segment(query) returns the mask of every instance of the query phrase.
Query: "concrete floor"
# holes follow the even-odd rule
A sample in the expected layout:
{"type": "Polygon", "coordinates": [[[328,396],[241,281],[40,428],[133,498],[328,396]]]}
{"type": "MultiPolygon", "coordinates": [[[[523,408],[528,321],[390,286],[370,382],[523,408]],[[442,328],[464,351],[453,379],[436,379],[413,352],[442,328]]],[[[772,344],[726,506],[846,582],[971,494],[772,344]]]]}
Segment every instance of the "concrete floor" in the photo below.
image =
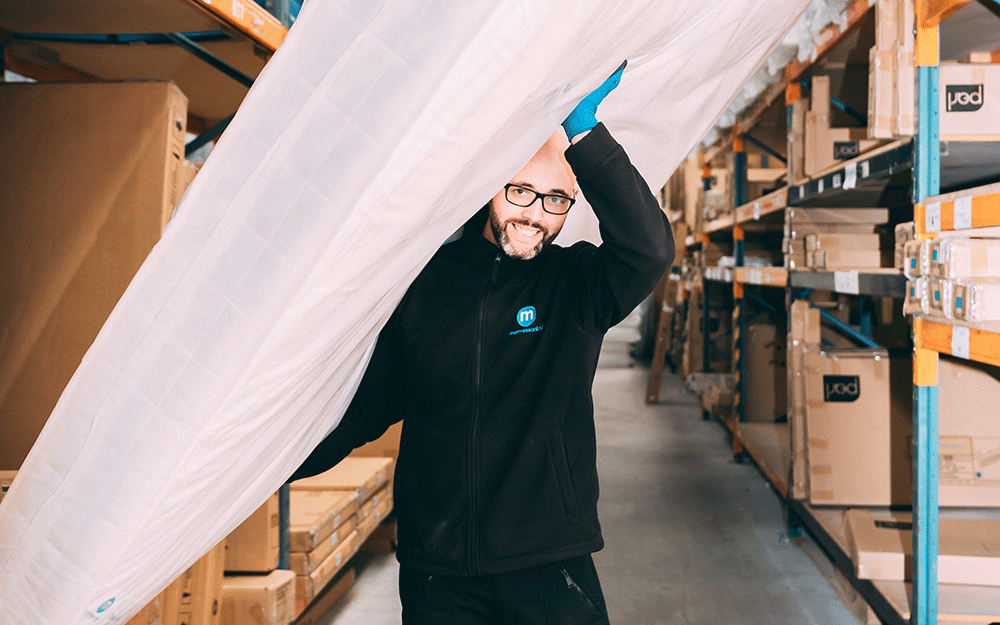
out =
{"type": "MultiPolygon", "coordinates": [[[[702,421],[696,397],[682,389],[678,376],[665,375],[660,405],[648,406],[643,402],[648,369],[634,364],[628,354],[629,344],[638,338],[635,314],[607,335],[594,390],[599,443],[600,515],[607,547],[595,555],[612,623],[671,625],[807,625],[855,625],[857,621],[826,580],[833,577],[832,566],[810,539],[786,539],[780,502],[754,465],[734,463],[726,431],[719,423],[702,421]]],[[[392,554],[359,554],[355,562],[358,578],[354,588],[322,625],[377,625],[401,621],[397,586],[398,566],[392,554]]]]}

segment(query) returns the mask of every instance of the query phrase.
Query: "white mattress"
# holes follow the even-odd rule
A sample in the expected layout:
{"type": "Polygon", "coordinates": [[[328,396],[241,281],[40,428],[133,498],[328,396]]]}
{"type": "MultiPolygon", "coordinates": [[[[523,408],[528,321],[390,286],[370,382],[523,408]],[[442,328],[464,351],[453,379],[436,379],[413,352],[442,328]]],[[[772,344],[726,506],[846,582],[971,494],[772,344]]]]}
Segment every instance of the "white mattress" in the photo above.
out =
{"type": "Polygon", "coordinates": [[[122,623],[258,507],[338,422],[356,384],[375,336],[407,286],[438,246],[526,162],[576,103],[628,57],[623,82],[598,111],[655,190],[663,183],[793,23],[804,0],[601,1],[559,0],[394,1],[309,0],[285,41],[252,88],[237,116],[177,209],[174,219],[121,300],[65,391],[0,508],[0,624],[122,623]]]}

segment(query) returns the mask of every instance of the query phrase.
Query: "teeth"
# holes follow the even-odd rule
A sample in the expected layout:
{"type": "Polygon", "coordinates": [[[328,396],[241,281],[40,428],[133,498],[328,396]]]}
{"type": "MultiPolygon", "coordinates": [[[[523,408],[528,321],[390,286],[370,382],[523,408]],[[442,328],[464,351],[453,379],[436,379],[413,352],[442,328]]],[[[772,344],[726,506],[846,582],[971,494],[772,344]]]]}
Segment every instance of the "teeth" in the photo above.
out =
{"type": "Polygon", "coordinates": [[[523,236],[528,237],[533,237],[540,233],[538,229],[526,226],[515,224],[511,224],[514,228],[516,232],[523,236]]]}

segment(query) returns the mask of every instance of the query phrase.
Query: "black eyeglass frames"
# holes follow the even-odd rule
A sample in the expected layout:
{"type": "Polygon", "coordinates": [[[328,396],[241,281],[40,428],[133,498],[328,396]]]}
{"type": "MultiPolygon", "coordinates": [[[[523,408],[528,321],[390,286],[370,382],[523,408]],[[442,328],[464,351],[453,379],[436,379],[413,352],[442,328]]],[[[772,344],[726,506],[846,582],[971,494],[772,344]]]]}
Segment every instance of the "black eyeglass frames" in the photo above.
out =
{"type": "Polygon", "coordinates": [[[537,199],[541,199],[543,210],[548,213],[558,215],[566,214],[575,202],[574,198],[556,194],[544,194],[529,188],[510,183],[504,186],[506,199],[512,204],[521,207],[530,207],[537,199]]]}

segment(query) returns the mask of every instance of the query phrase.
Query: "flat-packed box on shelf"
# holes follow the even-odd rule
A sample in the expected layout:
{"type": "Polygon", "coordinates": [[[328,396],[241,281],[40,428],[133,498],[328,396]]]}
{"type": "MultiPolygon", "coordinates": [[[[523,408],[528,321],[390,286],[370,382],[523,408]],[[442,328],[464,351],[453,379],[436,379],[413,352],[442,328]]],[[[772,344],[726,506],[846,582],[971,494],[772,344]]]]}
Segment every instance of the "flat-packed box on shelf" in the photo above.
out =
{"type": "MultiPolygon", "coordinates": [[[[879,49],[873,46],[869,52],[869,65],[867,139],[891,139],[893,135],[893,124],[895,84],[895,65],[897,61],[897,51],[891,48],[887,49],[879,49]]],[[[878,7],[892,5],[892,2],[879,3],[878,7]]]]}
{"type": "Polygon", "coordinates": [[[786,378],[786,355],[785,336],[778,337],[777,326],[770,324],[753,324],[746,327],[745,351],[744,419],[749,422],[774,422],[776,418],[787,412],[786,378]]]}
{"type": "Polygon", "coordinates": [[[268,573],[278,568],[280,553],[279,503],[277,494],[274,494],[226,538],[225,567],[226,572],[245,572],[268,573]]]}
{"type": "Polygon", "coordinates": [[[4,132],[0,134],[0,171],[4,171],[0,207],[0,281],[5,293],[0,310],[0,433],[0,469],[19,469],[78,364],[161,233],[162,224],[183,191],[178,179],[183,177],[187,98],[170,82],[135,82],[101,83],[65,82],[59,83],[0,83],[0,108],[4,113],[4,132]]]}
{"type": "Polygon", "coordinates": [[[805,171],[805,132],[806,118],[809,108],[809,98],[799,98],[792,104],[789,119],[791,125],[788,129],[787,149],[789,173],[789,184],[795,184],[807,179],[805,171]]]}
{"type": "Polygon", "coordinates": [[[831,128],[830,77],[817,75],[811,78],[811,110],[806,114],[804,171],[806,176],[813,176],[832,166],[844,161],[850,160],[878,146],[880,142],[876,140],[868,140],[868,128],[831,128]]]}
{"type": "MultiPolygon", "coordinates": [[[[803,232],[802,237],[811,232],[824,232],[850,234],[860,234],[874,232],[870,225],[887,223],[889,216],[889,210],[885,208],[864,208],[860,207],[844,208],[813,208],[789,207],[786,211],[786,222],[792,231],[803,232]],[[817,230],[807,230],[809,226],[817,227],[817,230]],[[838,229],[830,226],[836,226],[843,229],[838,229]]],[[[796,236],[787,231],[784,236],[796,236]]]]}
{"type": "Polygon", "coordinates": [[[309,552],[318,547],[336,530],[353,519],[360,503],[356,490],[331,490],[291,490],[289,496],[289,515],[290,549],[294,552],[309,552]]]}
{"type": "Polygon", "coordinates": [[[1000,403],[1000,369],[988,365],[941,355],[939,359],[939,499],[941,506],[958,507],[1000,507],[1000,421],[997,417],[997,407],[1000,403]]]}
{"type": "Polygon", "coordinates": [[[790,323],[787,345],[787,374],[788,418],[792,448],[792,463],[789,496],[798,499],[806,499],[808,492],[807,443],[805,415],[807,402],[805,385],[807,378],[805,370],[805,354],[811,351],[820,351],[821,337],[821,326],[819,310],[811,307],[809,301],[797,300],[792,302],[789,315],[790,323]]]}
{"type": "Polygon", "coordinates": [[[806,251],[828,250],[832,249],[855,250],[873,250],[878,251],[880,242],[878,234],[867,234],[809,233],[805,238],[805,245],[806,251]]]}
{"type": "Polygon", "coordinates": [[[940,119],[940,135],[943,140],[1000,140],[1000,64],[993,64],[942,62],[940,66],[940,89],[939,93],[940,119]]]}
{"type": "Polygon", "coordinates": [[[909,444],[912,407],[912,374],[910,358],[890,358],[886,350],[845,349],[807,352],[804,356],[806,375],[806,422],[809,483],[809,502],[815,505],[884,505],[909,503],[912,490],[909,444]]]}
{"type": "Polygon", "coordinates": [[[290,490],[333,490],[356,489],[358,494],[359,501],[364,502],[384,484],[391,480],[394,464],[393,458],[365,457],[349,456],[332,468],[321,474],[290,483],[290,490]]]}
{"type": "Polygon", "coordinates": [[[894,267],[903,269],[905,274],[905,247],[907,243],[915,238],[915,226],[914,222],[907,222],[905,223],[897,224],[894,230],[894,267]]]}
{"type": "Polygon", "coordinates": [[[854,268],[880,268],[882,264],[882,252],[878,249],[870,250],[860,249],[829,248],[810,251],[806,252],[806,265],[811,268],[819,270],[836,270],[854,268]]]}
{"type": "Polygon", "coordinates": [[[276,570],[267,575],[250,575],[226,576],[223,582],[221,608],[221,625],[288,625],[295,616],[295,574],[287,570],[276,570]]]}
{"type": "MultiPolygon", "coordinates": [[[[912,513],[879,514],[876,518],[868,509],[850,509],[844,515],[844,528],[856,574],[861,579],[908,581],[912,579],[912,513]]],[[[1000,586],[1000,521],[988,519],[968,519],[940,518],[938,525],[937,581],[941,584],[984,585],[1000,586]]]]}
{"type": "Polygon", "coordinates": [[[336,575],[359,549],[360,545],[359,535],[356,530],[348,535],[326,559],[308,575],[296,575],[296,612],[301,612],[324,588],[336,575]]]}

